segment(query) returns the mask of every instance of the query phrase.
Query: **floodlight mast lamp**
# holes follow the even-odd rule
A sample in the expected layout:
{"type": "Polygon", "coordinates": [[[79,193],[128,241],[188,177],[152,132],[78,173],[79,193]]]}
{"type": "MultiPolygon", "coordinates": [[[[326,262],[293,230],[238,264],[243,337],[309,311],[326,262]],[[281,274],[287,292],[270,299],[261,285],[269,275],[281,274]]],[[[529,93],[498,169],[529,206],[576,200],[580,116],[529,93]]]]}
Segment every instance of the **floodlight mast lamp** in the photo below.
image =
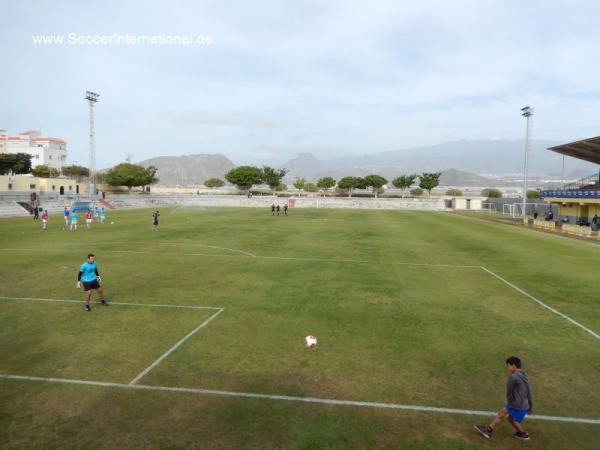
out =
{"type": "Polygon", "coordinates": [[[96,164],[95,145],[95,141],[94,118],[93,110],[95,105],[98,101],[99,94],[90,91],[86,91],[85,99],[89,101],[89,163],[90,181],[90,185],[91,191],[88,193],[91,195],[95,195],[95,188],[96,190],[95,181],[96,164]]]}
{"type": "Polygon", "coordinates": [[[521,109],[521,115],[526,118],[526,129],[525,146],[524,169],[524,176],[522,202],[522,214],[525,219],[526,215],[527,189],[528,167],[528,158],[530,142],[530,132],[531,122],[534,111],[532,107],[526,106],[521,109]]]}

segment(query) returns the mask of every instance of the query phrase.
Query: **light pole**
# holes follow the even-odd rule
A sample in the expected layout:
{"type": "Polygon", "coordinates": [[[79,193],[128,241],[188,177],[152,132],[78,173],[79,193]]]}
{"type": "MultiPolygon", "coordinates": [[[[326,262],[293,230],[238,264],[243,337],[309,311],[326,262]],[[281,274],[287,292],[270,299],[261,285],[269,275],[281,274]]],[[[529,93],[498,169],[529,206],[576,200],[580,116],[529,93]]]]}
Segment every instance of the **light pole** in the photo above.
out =
{"type": "Polygon", "coordinates": [[[85,98],[89,103],[89,160],[90,182],[90,195],[95,195],[96,186],[95,185],[96,158],[95,153],[95,139],[94,120],[93,109],[95,105],[98,101],[99,94],[87,90],[85,98]]]}
{"type": "Polygon", "coordinates": [[[521,109],[522,116],[526,118],[526,129],[525,146],[524,169],[523,195],[522,206],[522,213],[524,219],[526,216],[527,188],[528,166],[528,157],[530,141],[530,132],[531,118],[534,112],[533,108],[526,106],[521,109]]]}

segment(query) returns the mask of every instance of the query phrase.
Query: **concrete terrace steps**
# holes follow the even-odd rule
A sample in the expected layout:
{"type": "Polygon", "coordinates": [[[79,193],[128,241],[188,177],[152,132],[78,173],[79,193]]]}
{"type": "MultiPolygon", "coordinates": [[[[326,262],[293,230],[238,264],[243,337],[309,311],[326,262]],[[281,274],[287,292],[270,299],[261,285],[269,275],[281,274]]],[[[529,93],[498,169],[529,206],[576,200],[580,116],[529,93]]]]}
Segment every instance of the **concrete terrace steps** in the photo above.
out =
{"type": "MultiPolygon", "coordinates": [[[[170,206],[209,207],[245,207],[268,208],[274,203],[282,206],[288,202],[288,197],[255,196],[251,198],[241,195],[211,195],[189,196],[123,196],[111,196],[109,200],[116,208],[122,209],[145,208],[157,208],[170,206]]],[[[444,200],[435,199],[365,198],[331,197],[327,198],[315,197],[295,198],[295,208],[330,208],[353,209],[386,209],[395,210],[402,209],[425,210],[447,210],[444,200]]]]}
{"type": "Polygon", "coordinates": [[[22,207],[16,202],[0,202],[0,217],[22,217],[31,216],[31,214],[22,207]]]}
{"type": "MultiPolygon", "coordinates": [[[[156,209],[168,207],[240,207],[269,208],[274,203],[282,206],[288,202],[288,197],[256,196],[249,198],[242,195],[207,195],[169,196],[153,195],[143,196],[115,195],[105,200],[118,209],[132,209],[149,208],[156,209]]],[[[301,197],[295,199],[295,208],[365,209],[406,210],[423,210],[440,211],[447,210],[444,200],[437,199],[365,198],[331,197],[326,198],[318,197],[301,197]]],[[[41,208],[47,209],[51,215],[62,214],[64,206],[71,207],[73,200],[57,199],[42,199],[40,203],[41,208]]],[[[0,216],[28,216],[27,212],[17,205],[21,210],[7,209],[4,215],[0,209],[0,216]]],[[[94,205],[101,206],[102,202],[97,200],[94,205]]],[[[0,202],[0,205],[7,205],[9,202],[0,202]]],[[[17,202],[10,202],[11,206],[17,202]]]]}

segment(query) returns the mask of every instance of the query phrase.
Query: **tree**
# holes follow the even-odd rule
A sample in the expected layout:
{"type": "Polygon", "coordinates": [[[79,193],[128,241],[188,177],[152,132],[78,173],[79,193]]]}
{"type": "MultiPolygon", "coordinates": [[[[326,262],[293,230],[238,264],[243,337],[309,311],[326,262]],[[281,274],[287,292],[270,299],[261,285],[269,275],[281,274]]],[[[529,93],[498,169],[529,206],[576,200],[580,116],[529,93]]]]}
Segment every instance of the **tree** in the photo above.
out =
{"type": "Polygon", "coordinates": [[[26,174],[31,172],[31,160],[32,156],[28,154],[24,153],[5,153],[0,155],[0,174],[8,174],[12,172],[16,174],[26,174]]]}
{"type": "MultiPolygon", "coordinates": [[[[63,175],[70,178],[74,178],[78,180],[89,177],[89,169],[85,167],[81,166],[73,165],[68,166],[63,166],[61,170],[63,175]]],[[[98,181],[98,179],[95,180],[98,181]]]]}
{"type": "Polygon", "coordinates": [[[457,189],[448,189],[446,193],[446,195],[451,196],[462,196],[463,194],[463,192],[461,190],[457,189]]]}
{"type": "Polygon", "coordinates": [[[303,190],[306,182],[306,179],[304,178],[296,178],[293,184],[294,187],[299,190],[303,190]]]}
{"type": "Polygon", "coordinates": [[[317,186],[321,189],[327,190],[333,188],[336,184],[336,180],[331,177],[323,177],[317,181],[317,186]]]}
{"type": "Polygon", "coordinates": [[[492,188],[486,188],[481,191],[481,196],[489,198],[500,198],[502,197],[502,193],[500,190],[492,188]]]}
{"type": "Polygon", "coordinates": [[[422,196],[424,191],[420,188],[415,188],[411,190],[410,189],[410,194],[415,197],[422,196]]]}
{"type": "Polygon", "coordinates": [[[271,167],[267,166],[263,166],[262,171],[261,169],[262,175],[262,181],[266,184],[274,191],[281,183],[282,178],[288,173],[288,169],[275,169],[271,167]]]}
{"type": "Polygon", "coordinates": [[[540,197],[540,192],[537,190],[528,190],[527,193],[527,198],[530,199],[539,199],[540,197]]]}
{"type": "Polygon", "coordinates": [[[349,193],[349,198],[350,196],[351,198],[353,189],[358,188],[359,184],[360,183],[358,178],[357,177],[347,176],[348,177],[343,177],[338,183],[338,187],[342,189],[343,189],[349,193]]]}
{"type": "Polygon", "coordinates": [[[54,168],[44,165],[40,165],[36,167],[31,172],[33,176],[43,178],[54,178],[59,176],[60,175],[60,171],[58,169],[54,168]]]}
{"type": "Polygon", "coordinates": [[[260,184],[263,180],[263,174],[260,168],[253,166],[239,166],[239,167],[232,169],[225,175],[225,179],[232,184],[233,184],[240,190],[249,190],[253,185],[260,184]]]}
{"type": "Polygon", "coordinates": [[[121,163],[106,172],[105,179],[108,184],[112,186],[127,186],[130,193],[133,186],[145,186],[153,183],[157,181],[156,175],[157,168],[153,166],[145,167],[128,163],[121,163]]]}
{"type": "Polygon", "coordinates": [[[222,180],[218,178],[208,178],[204,183],[205,186],[209,188],[218,188],[224,186],[225,182],[222,180]]]}
{"type": "Polygon", "coordinates": [[[393,186],[402,190],[402,195],[404,195],[405,190],[411,187],[414,183],[417,177],[417,174],[409,174],[405,175],[401,175],[398,177],[393,179],[392,182],[393,186]]]}
{"type": "Polygon", "coordinates": [[[419,183],[419,187],[423,189],[427,190],[429,196],[430,196],[431,190],[439,185],[439,179],[441,175],[441,172],[436,172],[434,173],[422,173],[419,177],[420,182],[419,183]]]}
{"type": "Polygon", "coordinates": [[[367,175],[364,179],[365,183],[367,187],[371,187],[376,198],[377,198],[381,188],[387,184],[387,179],[379,175],[373,175],[367,175]]]}
{"type": "Polygon", "coordinates": [[[357,177],[355,178],[356,182],[355,188],[358,189],[366,189],[368,186],[366,181],[365,178],[359,177],[357,177]]]}
{"type": "Polygon", "coordinates": [[[310,192],[316,192],[318,191],[318,187],[316,184],[312,183],[305,183],[304,188],[305,191],[310,192]]]}

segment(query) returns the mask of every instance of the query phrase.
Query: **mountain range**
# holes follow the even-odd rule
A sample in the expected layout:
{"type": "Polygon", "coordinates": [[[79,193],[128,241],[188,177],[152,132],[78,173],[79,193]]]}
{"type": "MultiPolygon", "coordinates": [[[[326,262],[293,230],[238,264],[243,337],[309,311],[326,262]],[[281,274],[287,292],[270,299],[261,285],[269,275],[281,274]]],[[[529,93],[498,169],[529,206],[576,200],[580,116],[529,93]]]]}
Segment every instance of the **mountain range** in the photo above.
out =
{"type": "MultiPolygon", "coordinates": [[[[464,140],[427,146],[353,156],[344,156],[331,159],[321,159],[311,153],[301,153],[281,166],[289,171],[283,182],[290,185],[295,178],[302,177],[311,182],[328,175],[338,180],[345,176],[362,176],[373,173],[382,175],[390,180],[401,174],[442,171],[441,184],[448,186],[501,186],[503,181],[497,179],[512,175],[517,177],[523,172],[524,140],[489,139],[468,141],[464,140]]],[[[209,178],[223,178],[224,174],[237,165],[223,154],[195,154],[179,156],[160,156],[137,163],[146,167],[152,165],[158,168],[159,185],[199,185],[209,178]]],[[[561,142],[545,140],[531,140],[529,157],[529,172],[531,176],[560,176],[563,156],[546,149],[561,142]]],[[[572,158],[566,158],[566,176],[571,179],[580,178],[598,170],[595,165],[572,158]]]]}
{"type": "MultiPolygon", "coordinates": [[[[281,166],[289,170],[289,176],[293,178],[299,176],[314,179],[324,176],[340,177],[348,175],[363,176],[369,173],[377,173],[389,178],[405,173],[416,173],[432,171],[442,171],[449,168],[454,168],[483,175],[498,175],[519,174],[523,172],[524,156],[524,140],[493,139],[491,140],[457,141],[428,146],[354,156],[345,156],[327,160],[321,159],[310,153],[302,153],[281,166]]],[[[546,149],[561,142],[544,140],[532,140],[530,144],[529,161],[529,174],[542,175],[561,172],[562,156],[546,149]]],[[[585,173],[592,173],[597,170],[593,164],[567,157],[568,172],[579,170],[585,173]]]]}
{"type": "Polygon", "coordinates": [[[165,156],[155,157],[137,163],[145,167],[152,166],[157,167],[157,176],[161,185],[200,185],[209,178],[219,178],[223,179],[224,175],[236,165],[225,156],[221,154],[197,154],[193,155],[173,156],[165,156]]]}

